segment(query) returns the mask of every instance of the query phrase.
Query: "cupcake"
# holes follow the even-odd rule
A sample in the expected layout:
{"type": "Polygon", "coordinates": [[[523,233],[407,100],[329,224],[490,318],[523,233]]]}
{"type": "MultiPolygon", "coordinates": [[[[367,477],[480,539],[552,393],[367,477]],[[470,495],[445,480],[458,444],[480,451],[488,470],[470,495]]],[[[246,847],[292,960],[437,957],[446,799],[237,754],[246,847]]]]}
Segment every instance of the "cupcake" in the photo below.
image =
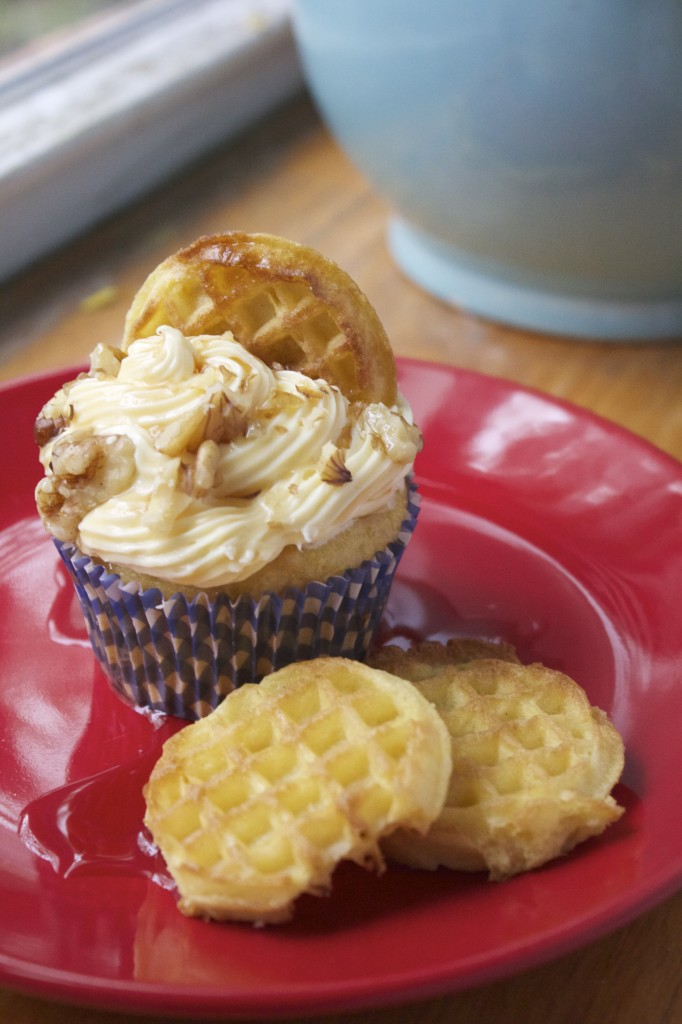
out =
{"type": "Polygon", "coordinates": [[[229,233],[202,239],[163,262],[142,285],[127,316],[120,349],[98,344],[91,354],[89,370],[63,386],[39,413],[34,430],[45,475],[35,491],[38,510],[74,583],[95,654],[115,690],[133,705],[190,719],[206,716],[235,686],[256,681],[285,664],[324,655],[364,658],[383,612],[394,572],[416,523],[417,501],[410,474],[422,439],[397,388],[393,354],[373,308],[348,275],[312,249],[271,236],[229,233]]]}

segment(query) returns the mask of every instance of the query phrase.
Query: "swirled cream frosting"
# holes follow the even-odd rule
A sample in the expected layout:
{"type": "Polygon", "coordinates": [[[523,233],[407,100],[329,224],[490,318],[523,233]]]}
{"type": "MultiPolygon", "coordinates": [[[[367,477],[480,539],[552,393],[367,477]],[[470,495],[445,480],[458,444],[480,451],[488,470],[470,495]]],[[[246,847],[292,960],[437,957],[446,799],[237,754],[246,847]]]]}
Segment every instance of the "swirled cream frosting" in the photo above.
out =
{"type": "Polygon", "coordinates": [[[396,406],[350,403],[337,388],[294,371],[272,368],[242,347],[230,334],[187,337],[172,327],[160,327],[154,336],[133,342],[125,353],[100,345],[92,352],[90,371],[65,385],[43,409],[35,425],[45,476],[35,492],[39,511],[48,531],[94,557],[175,583],[212,588],[245,579],[275,559],[288,544],[304,549],[325,543],[360,518],[390,507],[411,469],[422,440],[402,397],[396,406]]]}

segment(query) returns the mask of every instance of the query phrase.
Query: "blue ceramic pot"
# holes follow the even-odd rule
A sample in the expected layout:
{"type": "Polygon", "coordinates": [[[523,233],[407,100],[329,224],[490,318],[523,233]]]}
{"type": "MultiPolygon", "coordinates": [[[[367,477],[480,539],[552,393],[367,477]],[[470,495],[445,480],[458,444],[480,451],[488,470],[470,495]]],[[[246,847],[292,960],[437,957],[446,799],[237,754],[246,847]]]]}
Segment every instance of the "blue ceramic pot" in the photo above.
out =
{"type": "Polygon", "coordinates": [[[388,234],[394,257],[410,276],[437,295],[479,313],[527,328],[598,338],[682,338],[682,3],[678,0],[342,0],[296,0],[294,27],[308,82],[328,124],[353,161],[396,210],[388,234]]]}

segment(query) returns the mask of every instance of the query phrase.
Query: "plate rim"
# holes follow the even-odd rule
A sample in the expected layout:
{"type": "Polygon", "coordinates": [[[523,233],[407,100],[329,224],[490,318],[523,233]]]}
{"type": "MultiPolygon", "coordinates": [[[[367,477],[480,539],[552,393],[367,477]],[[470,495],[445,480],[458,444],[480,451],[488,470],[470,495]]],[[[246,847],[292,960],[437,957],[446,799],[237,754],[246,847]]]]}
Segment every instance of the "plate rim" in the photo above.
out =
{"type": "MultiPolygon", "coordinates": [[[[316,984],[298,984],[295,1006],[291,1001],[291,986],[282,986],[279,993],[270,992],[249,1005],[235,1001],[234,988],[204,990],[197,1005],[197,984],[186,986],[97,977],[90,974],[56,968],[0,954],[0,977],[3,983],[34,994],[110,1008],[168,1012],[191,1010],[204,1018],[219,1014],[226,1019],[235,1016],[258,1018],[266,1014],[284,1018],[298,1014],[347,1010],[393,1005],[407,998],[419,999],[478,986],[559,957],[583,944],[582,925],[577,921],[568,930],[563,926],[553,928],[548,955],[538,949],[505,967],[497,963],[480,963],[459,986],[441,972],[436,974],[422,966],[407,978],[403,972],[397,986],[384,982],[382,990],[376,990],[373,981],[353,982],[353,994],[338,994],[344,983],[333,982],[335,997],[316,984]],[[289,1000],[291,1005],[282,1008],[281,999],[289,1000]]],[[[505,378],[447,364],[408,357],[396,357],[401,378],[408,379],[410,370],[442,370],[455,378],[463,376],[486,387],[489,383],[506,391],[518,391],[538,397],[550,405],[564,408],[580,420],[590,420],[629,445],[633,444],[652,453],[682,481],[682,461],[625,427],[571,401],[505,378]]],[[[675,871],[657,872],[662,878],[635,902],[623,908],[616,917],[607,910],[590,916],[590,942],[631,921],[672,894],[682,881],[682,852],[675,871]]],[[[70,369],[54,369],[0,382],[0,394],[69,379],[65,374],[81,372],[83,366],[70,369]]]]}

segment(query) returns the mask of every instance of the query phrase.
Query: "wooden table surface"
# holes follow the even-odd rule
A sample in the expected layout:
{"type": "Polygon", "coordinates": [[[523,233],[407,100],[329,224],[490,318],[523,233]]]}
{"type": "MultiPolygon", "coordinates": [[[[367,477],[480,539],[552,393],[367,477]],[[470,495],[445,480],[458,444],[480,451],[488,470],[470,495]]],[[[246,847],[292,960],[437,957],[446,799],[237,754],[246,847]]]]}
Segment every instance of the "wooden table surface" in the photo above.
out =
{"type": "MultiPolygon", "coordinates": [[[[97,341],[117,344],[125,309],[144,276],[166,255],[203,233],[230,228],[277,233],[310,244],[332,257],[356,279],[378,310],[397,354],[439,361],[510,379],[567,399],[620,424],[682,460],[682,343],[598,343],[545,337],[492,324],[444,305],[404,278],[389,258],[385,241],[387,208],[332,141],[304,97],[291,104],[153,195],[0,288],[0,380],[82,363],[97,341]]],[[[481,988],[402,1007],[327,1017],[332,1024],[347,1021],[359,1024],[522,1024],[679,1024],[682,1020],[682,891],[614,934],[548,964],[481,988]]],[[[130,1015],[64,1006],[27,995],[0,990],[0,1020],[20,1024],[118,1024],[130,1015]]]]}

